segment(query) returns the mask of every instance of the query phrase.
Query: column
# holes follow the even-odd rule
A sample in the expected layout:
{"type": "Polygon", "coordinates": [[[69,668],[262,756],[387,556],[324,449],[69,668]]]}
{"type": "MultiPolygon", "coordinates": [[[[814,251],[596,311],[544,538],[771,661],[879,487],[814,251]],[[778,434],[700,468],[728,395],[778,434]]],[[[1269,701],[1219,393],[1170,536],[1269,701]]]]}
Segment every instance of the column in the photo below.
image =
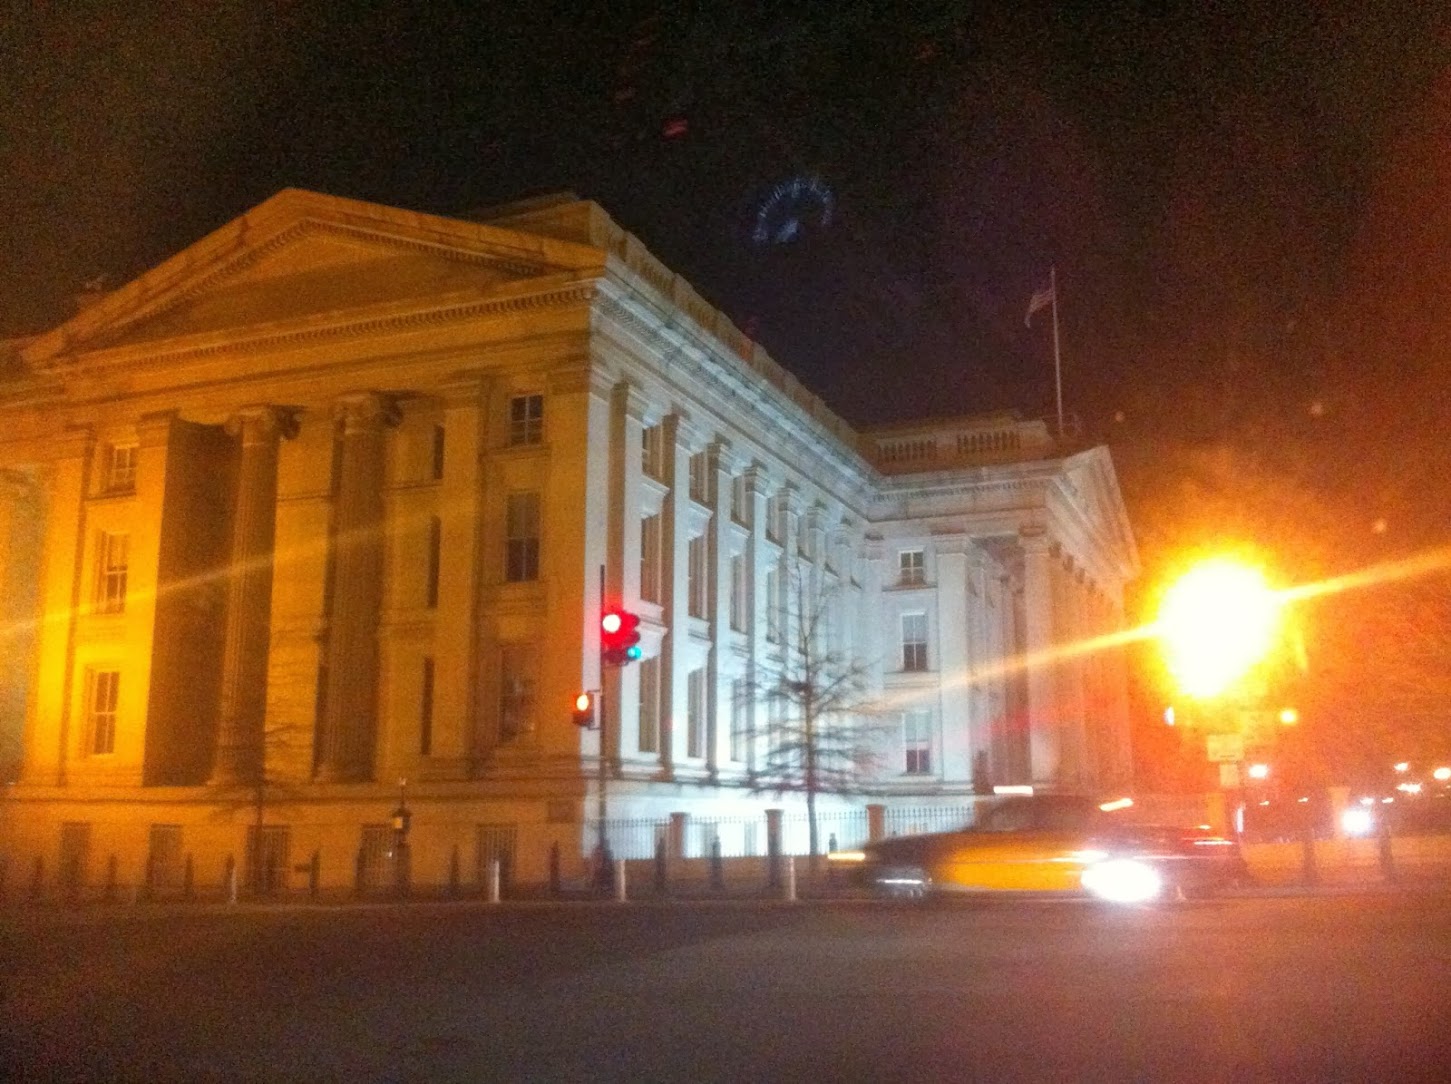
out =
{"type": "Polygon", "coordinates": [[[689,462],[692,435],[685,416],[677,411],[664,419],[663,446],[665,484],[669,487],[662,512],[662,606],[665,631],[662,643],[660,670],[661,702],[660,765],[667,778],[673,775],[676,760],[684,754],[687,701],[687,673],[690,661],[688,649],[688,563],[685,548],[688,542],[689,462]]]}
{"type": "Polygon", "coordinates": [[[767,509],[767,482],[762,464],[754,463],[744,471],[745,499],[744,513],[749,529],[745,545],[744,562],[747,580],[745,625],[748,641],[746,683],[750,692],[743,722],[747,732],[745,743],[748,775],[752,777],[760,770],[763,751],[758,744],[762,729],[762,708],[760,690],[766,679],[762,656],[768,649],[766,638],[766,608],[770,603],[765,594],[767,563],[770,549],[765,540],[767,509]]]}
{"type": "Polygon", "coordinates": [[[237,412],[226,424],[228,434],[239,439],[240,446],[228,580],[219,731],[211,783],[233,784],[257,781],[265,764],[265,713],[275,534],[279,440],[297,435],[296,421],[290,413],[271,406],[256,406],[237,412]]]}
{"type": "Polygon", "coordinates": [[[968,585],[970,539],[965,534],[936,538],[938,668],[941,705],[941,755],[940,776],[946,782],[965,782],[971,778],[972,761],[971,724],[971,696],[969,644],[970,603],[968,585]]]}
{"type": "Polygon", "coordinates": [[[711,491],[708,496],[712,511],[707,537],[708,591],[707,608],[711,645],[707,671],[707,767],[713,777],[722,765],[730,762],[730,731],[732,715],[731,683],[723,663],[726,656],[729,632],[730,586],[730,504],[733,463],[729,441],[717,437],[707,448],[709,474],[711,491]]]}
{"type": "MultiPolygon", "coordinates": [[[[639,613],[641,560],[642,485],[642,438],[647,401],[639,389],[623,381],[614,387],[611,400],[608,530],[605,594],[607,599],[618,599],[628,609],[639,613]]],[[[638,664],[619,668],[607,691],[607,707],[613,727],[612,739],[615,758],[632,759],[639,755],[640,677],[638,664]]],[[[642,642],[642,650],[650,649],[642,642]]]]}
{"type": "Polygon", "coordinates": [[[318,779],[325,781],[362,781],[372,779],[377,717],[378,633],[381,609],[384,535],[382,490],[387,428],[399,420],[395,404],[385,396],[370,392],[347,396],[337,404],[336,413],[341,426],[341,447],[334,513],[332,595],[328,625],[326,702],[318,749],[318,779]]]}
{"type": "Polygon", "coordinates": [[[43,576],[38,593],[42,618],[37,638],[37,660],[31,709],[28,713],[22,778],[31,783],[64,785],[67,780],[73,695],[73,663],[75,623],[85,578],[82,569],[85,506],[96,445],[94,433],[88,429],[68,431],[52,443],[57,453],[49,468],[47,521],[43,547],[43,576]]]}
{"type": "Polygon", "coordinates": [[[1023,552],[1024,572],[1024,645],[1027,657],[1026,681],[1028,742],[1030,777],[1034,785],[1055,786],[1061,781],[1061,744],[1059,707],[1056,701],[1054,675],[1053,556],[1046,531],[1020,531],[1019,538],[1023,552]]]}

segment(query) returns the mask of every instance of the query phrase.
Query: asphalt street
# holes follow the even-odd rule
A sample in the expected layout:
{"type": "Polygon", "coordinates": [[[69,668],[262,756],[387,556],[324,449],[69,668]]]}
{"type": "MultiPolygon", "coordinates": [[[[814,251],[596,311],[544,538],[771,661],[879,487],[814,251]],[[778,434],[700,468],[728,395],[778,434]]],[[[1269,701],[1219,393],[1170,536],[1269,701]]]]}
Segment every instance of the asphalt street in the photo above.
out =
{"type": "Polygon", "coordinates": [[[1073,902],[540,904],[98,910],[67,913],[13,911],[0,918],[5,1079],[28,1081],[932,1081],[977,1080],[1393,1081],[1451,1079],[1451,897],[1441,892],[1238,898],[1139,909],[1073,902]]]}

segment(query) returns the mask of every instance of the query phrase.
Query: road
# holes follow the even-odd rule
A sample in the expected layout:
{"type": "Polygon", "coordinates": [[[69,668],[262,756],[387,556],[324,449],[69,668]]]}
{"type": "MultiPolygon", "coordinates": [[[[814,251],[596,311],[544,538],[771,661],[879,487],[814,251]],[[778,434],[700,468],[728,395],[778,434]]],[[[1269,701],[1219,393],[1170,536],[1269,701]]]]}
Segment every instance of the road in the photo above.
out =
{"type": "Polygon", "coordinates": [[[1238,898],[1147,909],[1118,909],[1082,902],[614,904],[489,905],[483,904],[114,912],[107,916],[11,913],[0,920],[5,1079],[127,1081],[455,1081],[1442,1080],[1451,1078],[1451,895],[1406,893],[1238,898]]]}

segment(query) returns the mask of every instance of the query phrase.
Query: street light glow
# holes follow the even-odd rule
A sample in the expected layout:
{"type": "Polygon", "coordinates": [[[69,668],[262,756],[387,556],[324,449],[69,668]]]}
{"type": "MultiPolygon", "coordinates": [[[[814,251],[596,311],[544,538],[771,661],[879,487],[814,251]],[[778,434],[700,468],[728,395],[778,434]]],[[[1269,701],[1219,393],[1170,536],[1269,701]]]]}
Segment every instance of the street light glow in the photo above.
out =
{"type": "Polygon", "coordinates": [[[1182,689],[1193,696],[1214,696],[1236,681],[1269,652],[1278,624],[1280,603],[1260,571],[1227,559],[1215,559],[1195,566],[1168,590],[1161,606],[1158,627],[1170,671],[1182,689]]]}

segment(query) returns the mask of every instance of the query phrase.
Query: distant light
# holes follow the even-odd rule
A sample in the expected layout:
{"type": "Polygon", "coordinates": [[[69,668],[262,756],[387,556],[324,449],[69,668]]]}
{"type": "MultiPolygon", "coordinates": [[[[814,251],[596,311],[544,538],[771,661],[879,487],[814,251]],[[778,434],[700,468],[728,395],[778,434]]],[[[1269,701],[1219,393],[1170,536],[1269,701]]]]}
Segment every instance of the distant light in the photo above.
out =
{"type": "Polygon", "coordinates": [[[1382,804],[1390,804],[1395,801],[1394,797],[1386,797],[1382,799],[1382,804]]]}
{"type": "Polygon", "coordinates": [[[1308,803],[1310,798],[1306,797],[1301,797],[1297,799],[1299,803],[1308,803]]]}
{"type": "Polygon", "coordinates": [[[1270,773],[1270,768],[1268,764],[1261,763],[1251,764],[1248,770],[1249,778],[1260,780],[1267,779],[1270,773]]]}
{"type": "Polygon", "coordinates": [[[1403,761],[1393,765],[1394,770],[1397,772],[1403,773],[1408,771],[1410,766],[1409,762],[1403,761]]]}
{"type": "Polygon", "coordinates": [[[1237,681],[1270,651],[1280,623],[1280,601],[1265,581],[1263,572],[1228,559],[1213,559],[1194,566],[1170,587],[1164,596],[1156,626],[1168,667],[1181,689],[1193,696],[1213,696],[1237,681]]]}
{"type": "Polygon", "coordinates": [[[1033,785],[995,785],[993,788],[994,795],[1032,795],[1034,791],[1033,785]]]}
{"type": "Polygon", "coordinates": [[[1383,534],[1387,532],[1388,528],[1388,524],[1386,520],[1382,518],[1374,521],[1371,527],[1372,532],[1378,534],[1383,534]]]}
{"type": "Polygon", "coordinates": [[[1364,797],[1360,799],[1360,804],[1364,806],[1373,806],[1375,803],[1375,799],[1370,797],[1364,797]]]}
{"type": "Polygon", "coordinates": [[[1288,706],[1280,711],[1279,716],[1279,721],[1284,725],[1296,725],[1299,721],[1299,714],[1297,710],[1288,706]]]}
{"type": "Polygon", "coordinates": [[[1122,798],[1101,803],[1099,807],[1102,812],[1113,812],[1131,807],[1134,803],[1131,797],[1122,797],[1122,798]]]}
{"type": "Polygon", "coordinates": [[[856,863],[861,863],[866,861],[866,854],[858,849],[853,851],[843,851],[829,852],[827,856],[829,862],[856,863]]]}
{"type": "Polygon", "coordinates": [[[1176,719],[1174,706],[1170,705],[1165,707],[1163,715],[1165,723],[1171,727],[1176,725],[1176,719]]]}
{"type": "Polygon", "coordinates": [[[1374,825],[1374,819],[1370,810],[1363,808],[1353,808],[1344,810],[1341,816],[1341,826],[1344,833],[1350,836],[1358,836],[1370,834],[1374,825]]]}
{"type": "Polygon", "coordinates": [[[1442,766],[1435,769],[1432,776],[1435,780],[1443,782],[1451,780],[1451,767],[1442,766]]]}
{"type": "Polygon", "coordinates": [[[1422,790],[1422,784],[1418,782],[1404,782],[1397,785],[1396,790],[1409,794],[1419,794],[1422,790]]]}

